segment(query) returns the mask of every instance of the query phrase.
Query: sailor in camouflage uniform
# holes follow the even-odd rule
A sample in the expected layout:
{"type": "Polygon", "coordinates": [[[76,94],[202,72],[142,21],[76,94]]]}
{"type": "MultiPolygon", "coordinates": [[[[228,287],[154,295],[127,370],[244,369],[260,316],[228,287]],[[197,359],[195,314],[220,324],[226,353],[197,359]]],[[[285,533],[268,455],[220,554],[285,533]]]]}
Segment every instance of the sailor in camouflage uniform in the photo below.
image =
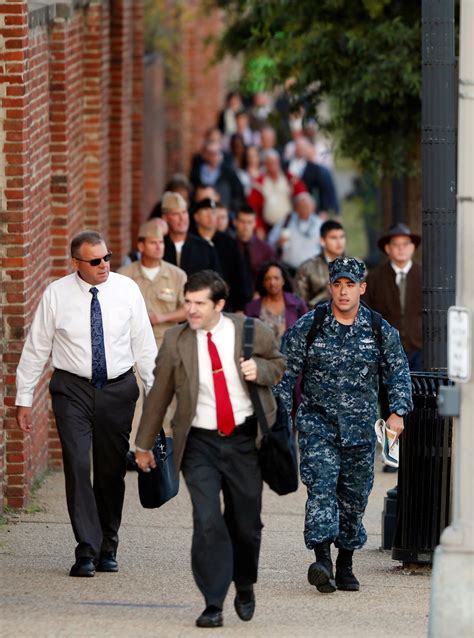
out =
{"type": "Polygon", "coordinates": [[[321,592],[328,593],[339,589],[357,591],[360,585],[352,570],[353,551],[362,547],[368,539],[362,521],[373,482],[375,441],[374,424],[377,418],[379,367],[388,394],[391,414],[387,423],[399,436],[404,429],[403,418],[412,408],[411,385],[407,360],[400,342],[398,331],[385,321],[381,319],[381,340],[375,336],[371,310],[359,302],[366,288],[364,263],[352,257],[339,257],[329,264],[331,301],[327,301],[324,320],[306,354],[307,337],[313,322],[314,310],[305,314],[285,335],[283,349],[287,359],[287,368],[281,382],[273,389],[291,413],[292,390],[299,374],[303,372],[303,393],[296,420],[299,437],[301,478],[308,491],[304,534],[307,547],[315,550],[316,560],[309,568],[307,580],[321,592]],[[336,565],[336,575],[334,579],[330,548],[332,542],[339,549],[336,565]]]}

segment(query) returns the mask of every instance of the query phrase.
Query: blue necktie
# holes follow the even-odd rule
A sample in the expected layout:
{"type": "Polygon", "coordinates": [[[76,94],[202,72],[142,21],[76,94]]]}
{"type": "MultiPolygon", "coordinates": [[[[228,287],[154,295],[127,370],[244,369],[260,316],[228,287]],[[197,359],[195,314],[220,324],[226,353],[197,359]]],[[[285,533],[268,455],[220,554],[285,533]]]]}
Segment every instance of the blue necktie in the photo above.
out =
{"type": "Polygon", "coordinates": [[[97,297],[99,291],[95,286],[89,290],[92,295],[90,316],[91,332],[92,362],[92,374],[91,383],[95,388],[100,389],[104,387],[107,383],[107,367],[105,353],[104,337],[101,308],[100,303],[97,297]]]}

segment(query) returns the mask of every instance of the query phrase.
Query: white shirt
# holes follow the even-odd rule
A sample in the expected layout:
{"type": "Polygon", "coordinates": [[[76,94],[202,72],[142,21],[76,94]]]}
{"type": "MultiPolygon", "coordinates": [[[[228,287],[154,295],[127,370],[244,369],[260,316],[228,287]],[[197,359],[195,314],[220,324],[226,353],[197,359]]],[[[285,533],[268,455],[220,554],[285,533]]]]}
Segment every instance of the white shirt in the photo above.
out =
{"type": "Polygon", "coordinates": [[[152,267],[154,268],[146,267],[142,264],[140,264],[140,266],[144,275],[148,280],[153,281],[158,274],[160,270],[160,266],[152,267]]]}
{"type": "Polygon", "coordinates": [[[396,281],[397,287],[400,283],[401,276],[402,272],[406,277],[410,270],[413,263],[411,259],[403,268],[401,268],[393,263],[394,262],[391,262],[391,266],[394,271],[395,271],[396,275],[396,281]]]}
{"type": "MultiPolygon", "coordinates": [[[[254,411],[251,400],[240,379],[234,357],[235,341],[235,327],[231,319],[222,315],[219,322],[211,331],[213,341],[217,348],[225,376],[236,425],[242,424],[247,416],[252,415],[254,411]]],[[[207,330],[197,330],[198,367],[199,375],[199,384],[196,413],[191,425],[195,427],[212,430],[217,430],[215,394],[211,362],[208,347],[207,330]]]]}
{"type": "MultiPolygon", "coordinates": [[[[17,369],[17,390],[16,405],[31,406],[35,388],[51,353],[53,368],[64,370],[90,380],[92,372],[92,361],[90,328],[91,286],[74,273],[53,282],[46,288],[35,314],[17,369]]],[[[128,277],[111,272],[106,282],[96,286],[102,315],[108,378],[112,379],[124,373],[135,364],[148,393],[154,381],[153,371],[157,350],[155,340],[143,297],[136,283],[128,277]]]]}
{"type": "Polygon", "coordinates": [[[307,165],[307,160],[300,158],[295,158],[290,161],[288,168],[288,172],[292,175],[300,178],[304,172],[307,165]]]}
{"type": "Polygon", "coordinates": [[[268,236],[269,243],[276,245],[284,230],[288,240],[282,246],[282,261],[291,267],[296,269],[300,266],[302,262],[315,256],[320,254],[321,250],[320,239],[320,230],[322,222],[317,214],[312,214],[308,220],[301,220],[295,212],[293,212],[287,225],[283,223],[275,225],[271,230],[268,236]]]}

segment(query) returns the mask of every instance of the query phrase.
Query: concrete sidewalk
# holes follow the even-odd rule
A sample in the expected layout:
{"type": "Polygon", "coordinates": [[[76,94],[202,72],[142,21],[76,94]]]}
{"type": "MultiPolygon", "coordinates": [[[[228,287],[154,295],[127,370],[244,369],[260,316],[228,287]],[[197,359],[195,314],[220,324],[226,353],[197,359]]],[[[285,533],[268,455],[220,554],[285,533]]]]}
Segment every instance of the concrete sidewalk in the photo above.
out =
{"type": "Polygon", "coordinates": [[[426,636],[429,604],[430,574],[425,570],[410,574],[390,559],[390,553],[379,551],[383,495],[395,482],[393,474],[382,474],[379,466],[365,521],[369,537],[366,547],[355,556],[355,571],[361,582],[360,593],[339,592],[323,596],[307,583],[306,571],[314,556],[304,547],[302,535],[305,495],[303,486],[296,494],[280,498],[266,489],[264,495],[264,524],[259,581],[256,587],[257,607],[254,619],[249,623],[240,622],[233,609],[233,590],[229,593],[224,611],[224,628],[216,630],[196,629],[193,622],[205,606],[191,576],[190,551],[192,524],[189,496],[183,482],[178,497],[158,511],[142,510],[137,499],[136,474],[129,474],[119,550],[120,573],[114,574],[102,573],[91,579],[69,578],[68,572],[73,560],[74,540],[66,511],[62,473],[50,475],[35,499],[44,511],[21,515],[0,528],[0,560],[2,584],[0,636],[114,638],[138,636],[164,638],[210,635],[285,638],[322,636],[341,637],[419,637],[426,636]]]}

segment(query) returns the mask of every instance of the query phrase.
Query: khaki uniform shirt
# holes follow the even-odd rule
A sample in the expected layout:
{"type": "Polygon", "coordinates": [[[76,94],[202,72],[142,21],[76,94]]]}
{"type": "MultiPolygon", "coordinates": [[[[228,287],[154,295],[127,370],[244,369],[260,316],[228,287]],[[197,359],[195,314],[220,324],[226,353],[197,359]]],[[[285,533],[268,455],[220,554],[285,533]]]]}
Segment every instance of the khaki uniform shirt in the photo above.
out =
{"type": "MultiPolygon", "coordinates": [[[[187,277],[185,272],[179,268],[162,260],[159,272],[153,280],[148,279],[141,268],[141,262],[137,261],[127,266],[120,269],[119,273],[129,277],[137,283],[142,293],[148,311],[152,311],[160,314],[164,314],[176,311],[184,306],[184,294],[183,290],[187,277]]],[[[162,342],[165,331],[176,324],[175,322],[168,322],[160,324],[154,325],[153,330],[158,348],[162,342]]]]}

